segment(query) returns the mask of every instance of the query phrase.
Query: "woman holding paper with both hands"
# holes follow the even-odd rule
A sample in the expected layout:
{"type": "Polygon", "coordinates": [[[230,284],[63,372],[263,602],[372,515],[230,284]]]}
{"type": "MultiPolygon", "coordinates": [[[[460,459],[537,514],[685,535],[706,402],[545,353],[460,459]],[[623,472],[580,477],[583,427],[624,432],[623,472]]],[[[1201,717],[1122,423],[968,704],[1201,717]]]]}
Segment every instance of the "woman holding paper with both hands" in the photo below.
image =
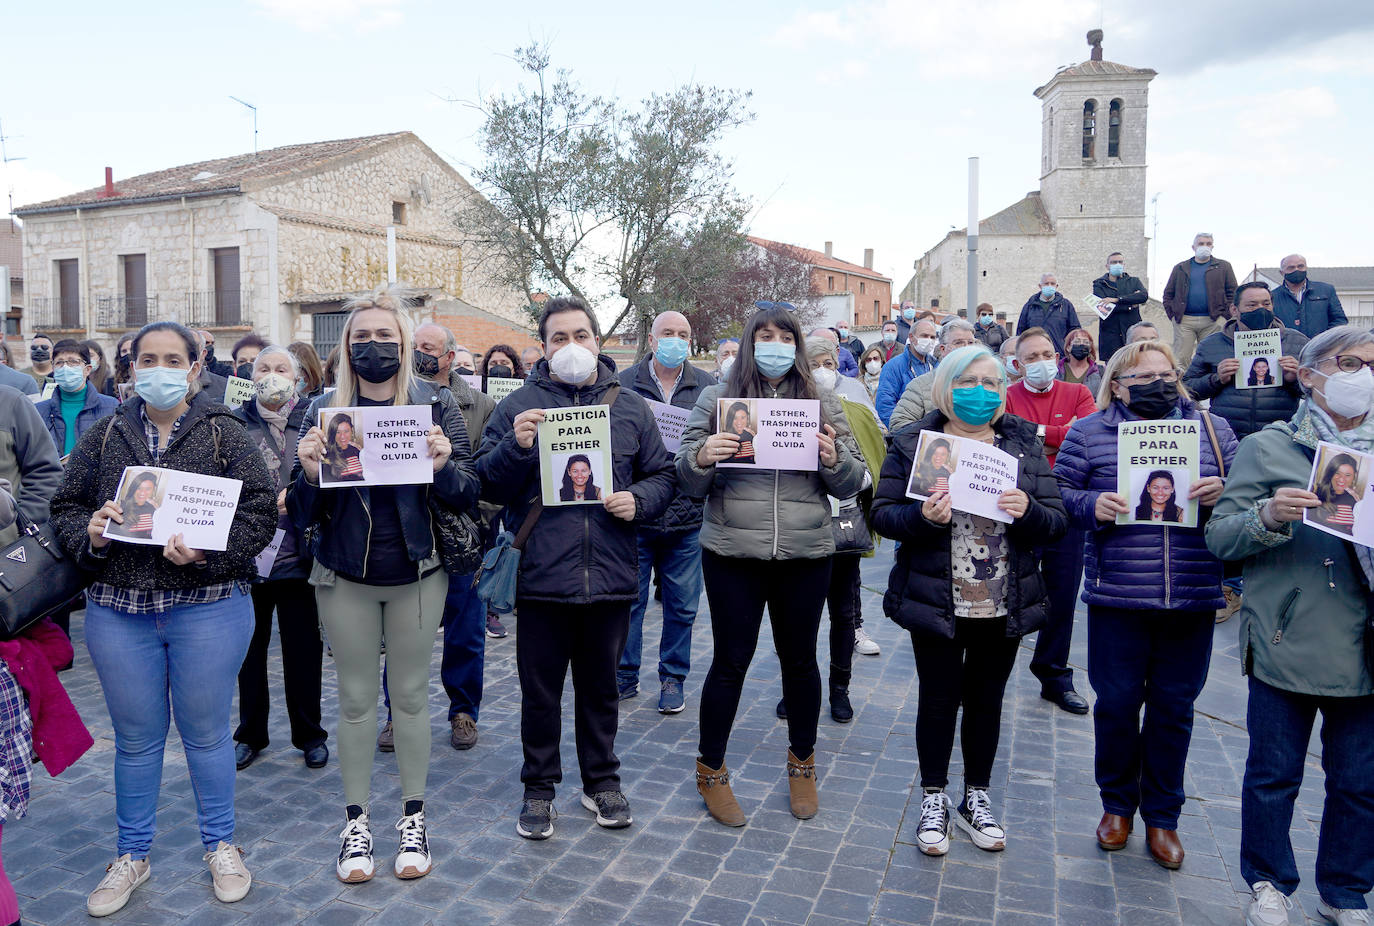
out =
{"type": "Polygon", "coordinates": [[[883,601],[886,615],[911,633],[919,682],[916,734],[923,798],[917,836],[918,847],[928,856],[947,853],[952,818],[982,850],[1004,849],[1007,835],[993,814],[988,794],[998,742],[1004,688],[1013,666],[1020,638],[1044,625],[1048,615],[1047,593],[1035,549],[1062,537],[1068,523],[1033,423],[1005,413],[1007,372],[985,345],[972,345],[950,352],[937,367],[931,390],[937,411],[894,433],[879,483],[872,516],[874,532],[901,542],[883,601]],[[942,431],[954,437],[988,443],[1017,459],[1017,487],[1002,492],[996,504],[1012,523],[955,510],[949,491],[936,489],[922,502],[906,495],[922,430],[942,431]],[[945,792],[958,712],[963,705],[962,744],[965,775],[963,799],[955,816],[945,792]]]}
{"type": "Polygon", "coordinates": [[[1088,604],[1088,669],[1094,693],[1095,772],[1104,811],[1095,836],[1101,849],[1111,851],[1126,846],[1137,810],[1146,824],[1148,849],[1161,867],[1177,869],[1185,856],[1176,831],[1184,800],[1183,779],[1193,720],[1193,704],[1203,688],[1209,666],[1216,609],[1222,604],[1222,563],[1207,550],[1202,529],[1222,492],[1221,466],[1234,456],[1237,442],[1227,421],[1195,406],[1181,382],[1171,349],[1160,341],[1126,344],[1109,361],[1097,399],[1099,413],[1073,423],[1057,455],[1054,470],[1070,520],[1087,531],[1083,600],[1088,604]],[[1198,527],[1169,526],[1166,522],[1117,525],[1117,515],[1133,511],[1133,503],[1118,492],[1118,426],[1127,420],[1197,420],[1199,433],[1199,479],[1176,494],[1199,504],[1198,527]],[[1218,461],[1212,434],[1223,458],[1218,461]]]}

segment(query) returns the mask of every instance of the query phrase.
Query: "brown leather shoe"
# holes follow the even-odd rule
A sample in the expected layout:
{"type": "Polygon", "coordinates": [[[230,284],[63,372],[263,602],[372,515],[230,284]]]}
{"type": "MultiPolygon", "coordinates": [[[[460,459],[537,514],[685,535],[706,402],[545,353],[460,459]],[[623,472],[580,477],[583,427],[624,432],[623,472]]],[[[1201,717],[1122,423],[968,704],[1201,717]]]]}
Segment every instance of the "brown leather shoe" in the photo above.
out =
{"type": "Polygon", "coordinates": [[[810,819],[817,814],[819,805],[814,752],[804,761],[797,758],[789,748],[787,755],[787,768],[790,797],[790,807],[792,815],[799,819],[810,819]]]}
{"type": "Polygon", "coordinates": [[[746,818],[729,784],[729,774],[724,764],[718,769],[712,769],[698,759],[696,763],[696,774],[697,790],[702,797],[710,814],[717,822],[730,827],[745,826],[746,818]]]}
{"type": "Polygon", "coordinates": [[[1163,867],[1170,870],[1177,870],[1183,862],[1185,853],[1175,830],[1152,827],[1147,827],[1147,843],[1151,854],[1155,861],[1163,867]]]}
{"type": "Polygon", "coordinates": [[[1124,816],[1110,813],[1104,813],[1096,830],[1096,839],[1100,848],[1107,851],[1114,851],[1124,848],[1127,844],[1133,825],[1133,820],[1124,816]]]}

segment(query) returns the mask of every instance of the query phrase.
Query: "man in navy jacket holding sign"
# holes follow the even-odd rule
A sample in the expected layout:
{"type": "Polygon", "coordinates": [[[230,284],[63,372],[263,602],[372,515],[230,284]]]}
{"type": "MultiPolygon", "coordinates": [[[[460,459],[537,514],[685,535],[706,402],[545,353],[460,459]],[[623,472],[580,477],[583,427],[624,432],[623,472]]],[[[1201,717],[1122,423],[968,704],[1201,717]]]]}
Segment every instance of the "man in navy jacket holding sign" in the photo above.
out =
{"type": "Polygon", "coordinates": [[[541,511],[523,548],[517,590],[517,664],[521,686],[524,801],[516,831],[527,839],[545,839],[552,834],[556,815],[552,801],[562,776],[559,749],[563,681],[570,662],[576,689],[577,750],[584,794],[581,802],[604,828],[630,826],[632,818],[620,784],[614,740],[618,725],[617,665],[627,637],[631,609],[638,597],[636,525],[659,517],[675,495],[675,471],[649,407],[635,392],[621,389],[611,360],[599,356],[599,326],[587,304],[578,297],[555,297],[545,304],[538,325],[546,356],[535,365],[527,381],[498,405],[484,429],[477,465],[485,499],[508,507],[507,527],[516,532],[541,496],[539,429],[545,409],[609,404],[612,468],[601,503],[548,507],[541,511]]]}

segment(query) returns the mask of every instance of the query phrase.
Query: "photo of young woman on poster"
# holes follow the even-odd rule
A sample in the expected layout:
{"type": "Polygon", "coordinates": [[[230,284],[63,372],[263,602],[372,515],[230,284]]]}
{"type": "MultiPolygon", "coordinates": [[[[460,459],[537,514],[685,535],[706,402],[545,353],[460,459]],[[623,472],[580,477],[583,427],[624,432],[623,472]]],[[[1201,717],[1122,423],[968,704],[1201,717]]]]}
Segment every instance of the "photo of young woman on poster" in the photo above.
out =
{"type": "Polygon", "coordinates": [[[1160,469],[1149,473],[1141,490],[1135,512],[1135,520],[1139,522],[1160,521],[1174,523],[1182,523],[1184,511],[1177,503],[1177,494],[1174,476],[1170,471],[1160,469]]]}
{"type": "Polygon", "coordinates": [[[740,437],[739,449],[728,461],[734,463],[755,463],[754,442],[757,429],[753,422],[753,414],[749,402],[738,401],[731,404],[727,412],[724,430],[740,437]]]}
{"type": "Polygon", "coordinates": [[[1246,381],[1248,386],[1253,387],[1271,386],[1275,385],[1275,378],[1271,371],[1269,359],[1264,357],[1259,357],[1252,361],[1246,381]]]}
{"type": "Polygon", "coordinates": [[[924,446],[918,450],[919,462],[913,472],[908,488],[908,494],[927,496],[936,491],[949,491],[950,479],[956,466],[951,442],[943,438],[936,437],[925,441],[924,446]]]}
{"type": "Polygon", "coordinates": [[[160,504],[160,496],[157,489],[158,479],[156,473],[144,472],[133,476],[126,481],[125,491],[119,499],[123,512],[123,524],[117,524],[111,521],[108,531],[110,535],[141,539],[150,539],[153,531],[153,518],[160,504]]]}
{"type": "Polygon", "coordinates": [[[561,502],[582,502],[602,499],[602,489],[596,485],[591,461],[587,455],[579,453],[568,456],[565,464],[559,496],[561,502]]]}
{"type": "Polygon", "coordinates": [[[1350,491],[1357,486],[1358,462],[1352,455],[1336,452],[1328,461],[1313,489],[1322,503],[1319,507],[1309,509],[1308,515],[1312,520],[1329,528],[1344,533],[1353,533],[1355,521],[1355,507],[1361,499],[1350,491]]]}
{"type": "Polygon", "coordinates": [[[352,418],[348,413],[338,412],[331,417],[326,428],[326,448],[322,461],[322,482],[361,481],[365,478],[361,458],[361,448],[356,441],[356,428],[352,418]]]}

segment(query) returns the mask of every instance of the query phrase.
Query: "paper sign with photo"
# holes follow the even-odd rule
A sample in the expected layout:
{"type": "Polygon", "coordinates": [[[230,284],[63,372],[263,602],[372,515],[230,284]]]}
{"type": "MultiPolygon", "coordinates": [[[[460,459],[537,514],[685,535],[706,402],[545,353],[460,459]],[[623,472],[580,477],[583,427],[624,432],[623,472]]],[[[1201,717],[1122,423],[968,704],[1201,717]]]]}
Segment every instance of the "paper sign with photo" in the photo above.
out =
{"type": "Polygon", "coordinates": [[[225,405],[232,407],[238,406],[256,397],[256,388],[252,380],[235,376],[227,377],[225,396],[225,405]]]}
{"type": "Polygon", "coordinates": [[[538,444],[540,461],[542,497],[545,507],[578,504],[601,504],[606,496],[614,491],[609,419],[610,405],[594,405],[545,409],[545,419],[538,425],[538,444]]]}
{"type": "Polygon", "coordinates": [[[720,398],[717,407],[717,433],[732,433],[740,437],[740,447],[735,456],[716,465],[722,467],[748,467],[783,470],[814,471],[819,467],[820,408],[818,399],[748,399],[720,398]]]}
{"type": "Polygon", "coordinates": [[[680,446],[682,436],[691,411],[657,401],[645,399],[646,403],[649,407],[656,421],[666,449],[671,453],[676,453],[680,446]]]}
{"type": "Polygon", "coordinates": [[[1111,302],[1107,302],[1094,294],[1089,294],[1083,301],[1087,305],[1095,312],[1100,320],[1106,320],[1111,314],[1115,307],[1115,303],[1111,302]]]}
{"type": "Polygon", "coordinates": [[[28,395],[29,400],[35,404],[51,398],[56,393],[57,387],[56,383],[48,383],[43,386],[39,392],[33,393],[28,395]]]}
{"type": "Polygon", "coordinates": [[[110,519],[103,533],[104,537],[124,542],[162,546],[174,535],[181,534],[186,546],[191,549],[222,551],[227,549],[229,533],[241,491],[242,481],[161,468],[134,466],[125,468],[116,491],[116,500],[122,508],[122,524],[110,519]]]}
{"type": "Polygon", "coordinates": [[[1304,509],[1303,521],[1306,526],[1367,546],[1374,546],[1374,508],[1370,501],[1374,488],[1374,456],[1327,442],[1319,442],[1307,488],[1323,502],[1319,507],[1304,509]]]}
{"type": "Polygon", "coordinates": [[[1235,330],[1234,335],[1234,357],[1240,363],[1233,382],[1237,389],[1248,389],[1277,386],[1283,384],[1283,371],[1280,365],[1282,354],[1280,330],[1271,328],[1252,331],[1235,330]]]}
{"type": "Polygon", "coordinates": [[[284,538],[285,530],[278,527],[272,540],[260,553],[255,559],[255,563],[258,576],[262,578],[269,578],[284,538]]]}
{"type": "Polygon", "coordinates": [[[1122,422],[1118,427],[1117,492],[1125,498],[1130,511],[1117,515],[1116,524],[1163,527],[1196,527],[1198,522],[1198,502],[1187,498],[1191,485],[1199,479],[1200,425],[1196,420],[1122,422]]]}
{"type": "Polygon", "coordinates": [[[371,485],[410,485],[433,483],[433,457],[429,453],[427,434],[433,423],[433,411],[429,405],[340,408],[327,407],[320,410],[318,425],[325,436],[325,452],[321,462],[319,479],[321,487],[371,485]]]}
{"type": "Polygon", "coordinates": [[[524,380],[511,377],[488,377],[486,394],[498,403],[507,396],[524,385],[524,380]]]}
{"type": "Polygon", "coordinates": [[[1020,464],[1015,457],[984,442],[965,439],[942,432],[923,430],[920,434],[906,493],[907,497],[924,501],[937,491],[947,491],[954,509],[1010,524],[1013,518],[997,506],[1002,493],[1016,488],[1020,464]]]}

